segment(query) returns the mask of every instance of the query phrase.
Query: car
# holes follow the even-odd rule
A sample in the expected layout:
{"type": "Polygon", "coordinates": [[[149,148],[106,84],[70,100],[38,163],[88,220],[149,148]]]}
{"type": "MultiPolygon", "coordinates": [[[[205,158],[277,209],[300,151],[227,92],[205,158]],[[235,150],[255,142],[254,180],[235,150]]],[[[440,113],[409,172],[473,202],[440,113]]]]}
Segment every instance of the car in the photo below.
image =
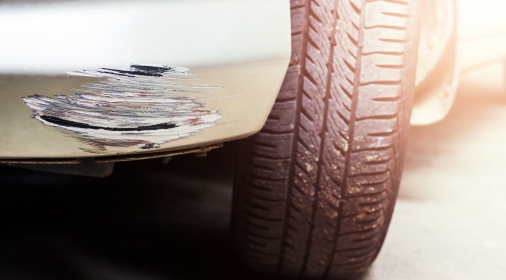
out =
{"type": "Polygon", "coordinates": [[[234,182],[231,229],[234,247],[245,265],[255,271],[279,276],[335,279],[352,278],[364,272],[377,257],[387,233],[399,187],[410,126],[431,124],[443,119],[452,106],[461,72],[491,62],[503,61],[506,56],[506,22],[497,1],[441,0],[286,0],[103,1],[65,0],[40,1],[20,0],[0,3],[0,135],[0,164],[59,173],[103,177],[112,173],[115,162],[157,158],[168,160],[183,153],[201,156],[229,141],[240,140],[234,182]]]}

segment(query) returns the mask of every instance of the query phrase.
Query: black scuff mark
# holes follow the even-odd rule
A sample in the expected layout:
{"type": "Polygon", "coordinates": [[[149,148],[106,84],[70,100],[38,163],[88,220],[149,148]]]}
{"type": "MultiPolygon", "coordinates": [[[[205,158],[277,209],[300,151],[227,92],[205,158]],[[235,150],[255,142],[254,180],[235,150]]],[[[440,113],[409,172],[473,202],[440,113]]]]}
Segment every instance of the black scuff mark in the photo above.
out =
{"type": "Polygon", "coordinates": [[[147,65],[131,64],[128,70],[107,68],[101,68],[97,70],[85,70],[68,73],[70,75],[97,78],[96,82],[82,84],[79,88],[71,89],[76,92],[70,96],[58,94],[52,97],[35,94],[22,99],[32,111],[32,117],[46,125],[55,127],[94,147],[94,149],[83,149],[93,153],[114,152],[126,152],[130,150],[159,148],[162,144],[178,139],[188,137],[203,129],[214,125],[221,117],[217,110],[208,109],[198,99],[187,96],[188,93],[210,94],[215,87],[207,85],[196,79],[184,68],[159,65],[147,65]]]}
{"type": "Polygon", "coordinates": [[[156,66],[150,66],[133,64],[129,66],[131,70],[122,70],[107,68],[100,68],[99,72],[112,74],[123,75],[131,77],[135,77],[136,75],[147,76],[158,77],[162,77],[164,73],[177,73],[177,67],[170,67],[162,66],[164,67],[156,66]]]}
{"type": "Polygon", "coordinates": [[[104,127],[94,126],[83,123],[76,122],[62,119],[57,117],[47,116],[40,116],[40,118],[48,122],[61,126],[81,128],[92,129],[102,129],[110,131],[142,131],[149,130],[168,129],[178,127],[174,124],[168,123],[137,127],[130,128],[108,127],[104,127]]]}
{"type": "Polygon", "coordinates": [[[147,144],[140,148],[141,149],[148,149],[159,148],[159,145],[157,145],[154,143],[150,143],[148,144],[147,144]]]}

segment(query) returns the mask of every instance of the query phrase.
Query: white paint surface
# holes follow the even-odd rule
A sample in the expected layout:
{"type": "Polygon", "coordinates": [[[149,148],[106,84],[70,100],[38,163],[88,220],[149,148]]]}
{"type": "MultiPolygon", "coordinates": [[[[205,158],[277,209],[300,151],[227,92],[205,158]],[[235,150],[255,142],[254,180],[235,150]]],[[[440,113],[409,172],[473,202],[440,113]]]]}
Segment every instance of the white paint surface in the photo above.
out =
{"type": "Polygon", "coordinates": [[[290,35],[287,31],[287,17],[289,13],[287,0],[203,0],[139,1],[91,1],[71,2],[58,5],[47,3],[39,3],[35,5],[4,4],[0,9],[0,73],[58,73],[80,69],[95,69],[106,66],[114,68],[123,68],[132,63],[178,65],[192,68],[197,67],[233,64],[263,60],[289,58],[289,52],[290,35]]]}

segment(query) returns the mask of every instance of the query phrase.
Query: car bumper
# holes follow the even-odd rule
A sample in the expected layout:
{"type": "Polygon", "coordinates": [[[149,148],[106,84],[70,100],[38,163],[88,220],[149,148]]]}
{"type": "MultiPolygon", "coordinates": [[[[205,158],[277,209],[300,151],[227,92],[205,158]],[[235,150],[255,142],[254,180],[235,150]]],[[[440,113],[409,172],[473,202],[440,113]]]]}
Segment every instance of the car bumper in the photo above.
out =
{"type": "Polygon", "coordinates": [[[25,5],[4,4],[0,9],[0,32],[6,38],[0,47],[0,159],[95,157],[176,150],[203,146],[246,137],[260,130],[266,120],[275,100],[285,74],[290,56],[290,15],[289,2],[284,0],[210,0],[176,1],[84,2],[25,5]],[[137,71],[135,65],[145,65],[152,68],[171,66],[185,67],[180,73],[165,72],[161,74],[137,71]],[[120,87],[114,87],[119,81],[123,83],[120,87]]]}

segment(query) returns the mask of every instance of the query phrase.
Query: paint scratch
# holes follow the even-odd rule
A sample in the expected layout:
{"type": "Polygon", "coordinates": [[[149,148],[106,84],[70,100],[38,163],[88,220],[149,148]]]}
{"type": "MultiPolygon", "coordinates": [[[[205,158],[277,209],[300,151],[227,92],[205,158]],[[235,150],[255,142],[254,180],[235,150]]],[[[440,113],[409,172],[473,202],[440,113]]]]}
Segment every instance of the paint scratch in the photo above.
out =
{"type": "Polygon", "coordinates": [[[211,93],[214,87],[203,84],[198,80],[193,78],[186,68],[152,65],[132,65],[126,70],[103,68],[91,71],[87,70],[66,73],[73,76],[81,76],[97,78],[97,82],[82,84],[80,88],[74,89],[75,93],[71,96],[56,94],[53,98],[37,94],[23,98],[24,102],[32,111],[34,118],[46,125],[52,126],[71,134],[81,141],[95,148],[85,150],[97,153],[108,152],[126,152],[141,149],[157,148],[164,143],[189,136],[207,127],[213,126],[221,116],[216,110],[207,109],[204,104],[195,99],[182,95],[192,93],[211,93]]]}

